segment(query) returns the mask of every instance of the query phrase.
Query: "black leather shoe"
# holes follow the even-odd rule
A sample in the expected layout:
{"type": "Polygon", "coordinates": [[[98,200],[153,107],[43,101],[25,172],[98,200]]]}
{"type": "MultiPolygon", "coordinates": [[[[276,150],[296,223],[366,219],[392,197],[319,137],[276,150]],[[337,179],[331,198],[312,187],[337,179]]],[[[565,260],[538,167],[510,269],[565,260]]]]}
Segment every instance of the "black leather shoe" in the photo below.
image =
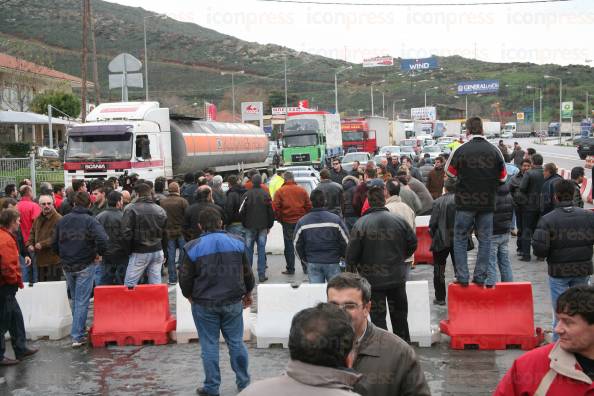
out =
{"type": "Polygon", "coordinates": [[[36,348],[27,348],[23,354],[20,354],[16,356],[18,360],[22,360],[27,357],[35,354],[40,350],[36,348]]]}
{"type": "Polygon", "coordinates": [[[203,389],[205,388],[199,388],[196,390],[196,394],[200,396],[219,396],[219,394],[214,394],[208,393],[203,389]]]}
{"type": "Polygon", "coordinates": [[[468,287],[469,283],[467,282],[461,282],[457,280],[456,280],[452,283],[457,284],[463,287],[468,287]]]}
{"type": "Polygon", "coordinates": [[[433,302],[435,305],[444,306],[446,305],[446,302],[444,300],[440,300],[434,299],[433,302]]]}
{"type": "Polygon", "coordinates": [[[263,277],[259,277],[259,283],[262,283],[267,281],[268,279],[268,277],[264,276],[263,277]]]}
{"type": "Polygon", "coordinates": [[[293,270],[293,272],[287,271],[282,271],[282,274],[285,275],[293,275],[295,274],[293,270]]]}
{"type": "Polygon", "coordinates": [[[20,361],[15,359],[12,359],[5,357],[1,360],[0,361],[0,366],[11,366],[16,365],[20,363],[20,361]]]}
{"type": "Polygon", "coordinates": [[[532,259],[528,256],[523,256],[519,258],[519,261],[528,262],[532,261],[530,260],[532,259]]]}

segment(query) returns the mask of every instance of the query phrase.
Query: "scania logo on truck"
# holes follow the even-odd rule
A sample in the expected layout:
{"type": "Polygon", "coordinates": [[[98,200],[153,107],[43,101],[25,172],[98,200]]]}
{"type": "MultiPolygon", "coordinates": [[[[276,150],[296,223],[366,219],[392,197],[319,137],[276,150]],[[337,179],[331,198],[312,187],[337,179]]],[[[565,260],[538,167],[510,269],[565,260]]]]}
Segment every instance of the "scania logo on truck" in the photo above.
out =
{"type": "Polygon", "coordinates": [[[310,161],[310,155],[308,154],[293,154],[291,159],[292,159],[293,162],[303,162],[310,161]]]}
{"type": "Polygon", "coordinates": [[[97,164],[93,163],[95,164],[84,164],[84,165],[83,169],[86,171],[103,171],[107,169],[107,168],[106,164],[97,164]]]}

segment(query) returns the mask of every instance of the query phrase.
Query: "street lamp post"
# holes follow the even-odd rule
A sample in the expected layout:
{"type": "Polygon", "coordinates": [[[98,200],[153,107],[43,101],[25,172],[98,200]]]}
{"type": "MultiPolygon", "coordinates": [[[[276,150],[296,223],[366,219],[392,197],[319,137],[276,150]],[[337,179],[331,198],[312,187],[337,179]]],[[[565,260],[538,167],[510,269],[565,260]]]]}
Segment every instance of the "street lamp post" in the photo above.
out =
{"type": "Polygon", "coordinates": [[[235,121],[236,115],[235,96],[234,81],[234,75],[237,74],[244,74],[243,70],[235,72],[221,72],[222,76],[231,74],[232,90],[232,117],[233,121],[235,121]]]}
{"type": "Polygon", "coordinates": [[[338,74],[339,74],[347,70],[353,69],[352,68],[352,66],[348,66],[338,70],[339,71],[335,72],[335,114],[339,114],[338,105],[338,79],[337,81],[338,74]]]}
{"type": "Polygon", "coordinates": [[[371,104],[371,116],[374,116],[374,102],[373,85],[376,84],[380,84],[385,82],[385,80],[380,80],[382,81],[372,82],[371,81],[370,86],[371,104]]]}
{"type": "Polygon", "coordinates": [[[547,75],[544,76],[545,79],[555,79],[559,80],[559,113],[560,111],[559,118],[559,139],[561,143],[561,138],[562,118],[562,79],[558,77],[547,75]]]}
{"type": "Polygon", "coordinates": [[[431,90],[437,89],[440,88],[436,86],[434,87],[433,87],[425,89],[424,94],[424,107],[427,107],[427,92],[431,90]]]}
{"type": "Polygon", "coordinates": [[[146,23],[147,19],[157,17],[155,18],[163,19],[167,18],[166,15],[160,14],[156,14],[158,15],[153,15],[145,16],[143,19],[144,46],[145,80],[145,100],[148,101],[149,99],[149,93],[148,72],[148,65],[147,42],[147,32],[146,23]]]}
{"type": "Polygon", "coordinates": [[[397,102],[405,102],[406,100],[406,98],[404,98],[397,101],[393,101],[392,108],[392,120],[395,121],[395,106],[397,102]]]}

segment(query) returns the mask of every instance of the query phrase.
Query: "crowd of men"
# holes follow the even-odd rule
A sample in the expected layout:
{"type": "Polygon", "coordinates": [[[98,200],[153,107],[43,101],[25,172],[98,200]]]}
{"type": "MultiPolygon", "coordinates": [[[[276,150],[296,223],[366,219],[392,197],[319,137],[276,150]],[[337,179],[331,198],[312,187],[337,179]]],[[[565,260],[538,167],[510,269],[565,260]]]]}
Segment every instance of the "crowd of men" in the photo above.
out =
{"type": "MultiPolygon", "coordinates": [[[[569,320],[579,317],[592,327],[594,312],[573,306],[576,295],[591,299],[594,294],[587,286],[592,270],[594,213],[584,210],[580,192],[585,169],[574,167],[569,181],[559,176],[554,163],[543,164],[543,157],[532,149],[524,150],[516,143],[511,154],[501,140],[497,147],[485,139],[480,118],[470,118],[466,124],[470,140],[432,161],[427,156],[415,163],[408,157],[393,157],[389,152],[379,163],[355,164],[347,172],[336,158],[329,169],[320,170],[320,183],[310,194],[296,182],[292,171],[278,171],[266,184],[258,170],[227,177],[227,189],[223,189],[223,178],[211,170],[186,174],[183,180],[142,180],[133,175],[121,185],[117,178],[87,182],[76,180],[66,188],[42,183],[35,197],[29,180],[7,186],[0,204],[0,240],[3,245],[0,260],[1,333],[10,332],[16,359],[6,358],[2,344],[0,365],[12,365],[37,351],[25,345],[25,331],[15,294],[22,283],[66,279],[72,303],[72,347],[85,345],[87,315],[93,286],[159,284],[165,275],[170,286],[179,282],[183,295],[192,301],[192,312],[200,340],[205,379],[197,394],[217,396],[220,384],[218,341],[220,330],[227,342],[238,389],[245,394],[303,394],[310,386],[328,388],[327,394],[347,394],[352,391],[369,395],[429,394],[429,389],[410,342],[406,285],[417,248],[416,217],[428,215],[434,266],[435,305],[446,305],[445,267],[449,255],[457,284],[465,288],[471,282],[487,288],[514,280],[508,247],[512,236],[517,236],[517,253],[522,261],[531,261],[531,254],[547,261],[552,304],[556,309],[554,339],[562,338],[559,348],[571,354],[584,352],[562,341],[573,337],[569,320]],[[276,220],[282,225],[286,277],[292,278],[298,260],[310,283],[327,283],[328,303],[301,312],[293,319],[289,344],[291,357],[286,376],[249,385],[248,354],[242,339],[242,309],[250,306],[256,279],[252,270],[255,251],[258,283],[267,282],[266,240],[276,220]],[[467,251],[478,249],[472,279],[469,272],[467,251]],[[386,312],[390,313],[393,334],[387,331],[386,312]]],[[[593,368],[587,375],[594,373],[594,354],[577,357],[580,365],[593,368]]],[[[515,381],[511,373],[500,388],[506,394],[515,381]]],[[[524,370],[517,362],[512,370],[524,370]]]]}

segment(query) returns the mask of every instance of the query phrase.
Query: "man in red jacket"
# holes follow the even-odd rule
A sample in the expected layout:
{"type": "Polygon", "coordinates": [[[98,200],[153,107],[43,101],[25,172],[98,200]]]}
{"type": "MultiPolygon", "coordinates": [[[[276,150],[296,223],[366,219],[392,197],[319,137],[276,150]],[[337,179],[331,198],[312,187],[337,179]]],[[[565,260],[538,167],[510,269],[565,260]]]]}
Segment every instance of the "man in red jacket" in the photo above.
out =
{"type": "Polygon", "coordinates": [[[26,343],[26,335],[23,318],[16,296],[17,289],[24,287],[19,262],[19,256],[16,239],[14,235],[18,230],[20,225],[20,216],[18,211],[14,209],[5,209],[0,214],[0,366],[17,365],[22,359],[37,352],[37,349],[27,348],[26,343]],[[5,357],[5,349],[4,336],[7,331],[10,333],[15,359],[5,357]]]}
{"type": "MultiPolygon", "coordinates": [[[[312,207],[310,199],[306,190],[294,182],[294,176],[292,172],[285,172],[283,176],[285,181],[284,185],[274,194],[273,207],[276,218],[282,224],[284,244],[284,254],[286,262],[286,271],[281,272],[286,275],[293,275],[295,271],[294,232],[296,225],[300,218],[310,211],[312,207]]],[[[307,275],[307,267],[302,263],[303,272],[307,275]]]]}
{"type": "Polygon", "coordinates": [[[558,342],[541,347],[529,352],[518,358],[499,384],[495,392],[494,396],[529,395],[563,396],[572,395],[594,395],[594,286],[578,286],[569,289],[562,294],[557,301],[556,314],[558,321],[555,331],[560,337],[558,342]]]}

